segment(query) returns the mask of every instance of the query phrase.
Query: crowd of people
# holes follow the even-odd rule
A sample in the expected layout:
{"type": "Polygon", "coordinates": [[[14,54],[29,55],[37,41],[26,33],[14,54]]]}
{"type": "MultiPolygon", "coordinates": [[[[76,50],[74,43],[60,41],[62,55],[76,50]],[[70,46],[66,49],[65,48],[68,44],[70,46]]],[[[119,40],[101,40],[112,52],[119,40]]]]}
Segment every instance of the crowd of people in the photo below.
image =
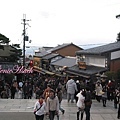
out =
{"type": "Polygon", "coordinates": [[[96,99],[98,102],[102,101],[103,107],[106,107],[107,99],[109,101],[113,101],[114,105],[114,108],[117,109],[118,109],[118,113],[117,118],[120,119],[120,87],[119,82],[116,86],[115,81],[111,80],[109,80],[106,84],[102,84],[101,81],[97,81],[97,84],[96,82],[95,87],[96,99]]]}
{"type": "Polygon", "coordinates": [[[107,107],[107,103],[106,105],[107,100],[113,101],[115,110],[116,109],[118,109],[118,113],[117,118],[120,119],[120,88],[119,84],[116,85],[114,81],[103,82],[99,80],[95,82],[94,83],[89,80],[81,80],[77,79],[72,76],[68,78],[68,80],[67,81],[64,77],[48,76],[39,76],[39,77],[24,81],[19,81],[14,80],[10,83],[7,83],[1,80],[0,81],[0,97],[6,99],[31,99],[33,98],[38,99],[35,104],[34,108],[34,112],[36,120],[43,120],[44,118],[44,114],[48,115],[50,120],[54,120],[55,115],[57,115],[57,119],[59,120],[59,112],[60,110],[63,115],[66,111],[61,107],[61,103],[63,98],[64,93],[67,97],[67,102],[75,103],[78,108],[78,110],[76,114],[77,120],[81,119],[82,120],[83,120],[84,113],[85,111],[86,116],[86,120],[90,120],[90,110],[92,103],[92,99],[96,99],[99,103],[100,102],[102,101],[103,107],[107,107]]]}

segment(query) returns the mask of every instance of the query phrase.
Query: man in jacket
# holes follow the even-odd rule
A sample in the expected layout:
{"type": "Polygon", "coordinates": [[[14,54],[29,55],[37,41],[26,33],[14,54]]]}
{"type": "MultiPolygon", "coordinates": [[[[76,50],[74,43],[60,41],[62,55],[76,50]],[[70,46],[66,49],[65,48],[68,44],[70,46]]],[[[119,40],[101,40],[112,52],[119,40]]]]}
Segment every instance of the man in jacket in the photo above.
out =
{"type": "Polygon", "coordinates": [[[119,107],[118,105],[118,111],[117,118],[120,119],[120,87],[119,90],[119,94],[118,103],[119,107]]]}
{"type": "Polygon", "coordinates": [[[71,103],[74,103],[74,99],[75,91],[78,91],[77,88],[75,81],[72,79],[74,77],[71,77],[70,81],[69,79],[68,82],[66,83],[67,95],[68,104],[71,98],[71,103]]]}
{"type": "Polygon", "coordinates": [[[86,89],[85,102],[84,100],[85,104],[85,110],[86,116],[86,120],[90,120],[90,110],[92,102],[91,95],[91,93],[88,87],[86,89]]]}

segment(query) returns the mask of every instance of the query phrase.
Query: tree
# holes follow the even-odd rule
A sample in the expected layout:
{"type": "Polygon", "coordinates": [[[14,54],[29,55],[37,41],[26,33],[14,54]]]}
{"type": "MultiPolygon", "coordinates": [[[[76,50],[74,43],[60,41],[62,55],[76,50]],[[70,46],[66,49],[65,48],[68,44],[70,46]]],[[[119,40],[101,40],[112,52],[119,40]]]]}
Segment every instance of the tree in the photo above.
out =
{"type": "Polygon", "coordinates": [[[22,54],[22,49],[20,49],[20,44],[12,44],[12,47],[16,48],[14,50],[10,50],[12,53],[9,58],[11,60],[9,61],[17,62],[20,58],[22,54]]]}
{"type": "MultiPolygon", "coordinates": [[[[12,44],[13,49],[12,50],[10,50],[10,56],[9,57],[3,58],[4,61],[6,61],[6,62],[17,62],[20,58],[22,54],[22,50],[20,49],[20,44],[12,44]]],[[[9,44],[10,41],[8,37],[6,37],[6,36],[0,33],[0,45],[2,43],[2,44],[9,44]]],[[[2,46],[1,47],[2,47],[2,46]]],[[[4,48],[4,47],[3,47],[4,48]]],[[[2,58],[1,59],[2,59],[2,58]]]]}
{"type": "Polygon", "coordinates": [[[119,69],[116,74],[117,74],[117,80],[120,84],[120,69],[119,69]]]}
{"type": "Polygon", "coordinates": [[[0,33],[0,43],[7,44],[10,42],[9,38],[8,38],[4,35],[0,33]]]}
{"type": "Polygon", "coordinates": [[[120,41],[120,31],[117,35],[117,41],[120,41]]]}

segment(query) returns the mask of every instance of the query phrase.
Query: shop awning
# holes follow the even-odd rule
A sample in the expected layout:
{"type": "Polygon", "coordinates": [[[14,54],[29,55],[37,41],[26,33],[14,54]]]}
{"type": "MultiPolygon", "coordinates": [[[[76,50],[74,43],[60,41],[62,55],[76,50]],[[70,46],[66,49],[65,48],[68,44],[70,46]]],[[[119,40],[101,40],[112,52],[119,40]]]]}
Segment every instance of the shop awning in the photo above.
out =
{"type": "Polygon", "coordinates": [[[35,66],[34,65],[33,70],[42,74],[45,74],[54,75],[55,73],[49,71],[35,66]]]}
{"type": "Polygon", "coordinates": [[[86,70],[80,69],[79,68],[77,65],[74,66],[67,69],[66,70],[65,72],[68,73],[80,76],[87,78],[91,77],[93,75],[97,74],[99,72],[103,72],[107,71],[107,68],[100,67],[96,66],[87,66],[86,70]]]}
{"type": "Polygon", "coordinates": [[[86,78],[90,78],[90,76],[89,75],[85,75],[74,72],[70,71],[66,71],[66,73],[71,74],[76,76],[80,76],[86,78]]]}
{"type": "Polygon", "coordinates": [[[56,74],[55,73],[47,71],[46,70],[46,74],[52,75],[56,74]]]}

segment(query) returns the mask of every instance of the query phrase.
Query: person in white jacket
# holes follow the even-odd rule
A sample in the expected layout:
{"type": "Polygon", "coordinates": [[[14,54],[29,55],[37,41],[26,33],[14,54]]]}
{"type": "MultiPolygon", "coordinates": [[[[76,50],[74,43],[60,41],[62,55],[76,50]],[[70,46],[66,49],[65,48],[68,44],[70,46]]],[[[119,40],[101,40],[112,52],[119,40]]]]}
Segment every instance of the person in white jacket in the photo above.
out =
{"type": "Polygon", "coordinates": [[[77,116],[77,120],[79,120],[79,115],[81,112],[81,120],[83,120],[83,116],[85,107],[84,99],[85,101],[85,93],[87,93],[83,90],[82,90],[75,96],[78,97],[77,105],[78,109],[77,116]]]}
{"type": "Polygon", "coordinates": [[[99,103],[101,101],[102,95],[102,88],[103,90],[101,83],[98,81],[95,86],[96,95],[96,99],[99,103]]]}
{"type": "Polygon", "coordinates": [[[38,101],[35,103],[34,108],[34,112],[36,120],[44,120],[44,116],[46,109],[46,104],[41,96],[38,101]]]}
{"type": "Polygon", "coordinates": [[[72,76],[71,79],[68,80],[66,84],[67,96],[68,104],[71,99],[71,103],[74,103],[74,98],[75,92],[79,91],[77,90],[77,86],[75,82],[75,79],[74,81],[72,76]]]}

